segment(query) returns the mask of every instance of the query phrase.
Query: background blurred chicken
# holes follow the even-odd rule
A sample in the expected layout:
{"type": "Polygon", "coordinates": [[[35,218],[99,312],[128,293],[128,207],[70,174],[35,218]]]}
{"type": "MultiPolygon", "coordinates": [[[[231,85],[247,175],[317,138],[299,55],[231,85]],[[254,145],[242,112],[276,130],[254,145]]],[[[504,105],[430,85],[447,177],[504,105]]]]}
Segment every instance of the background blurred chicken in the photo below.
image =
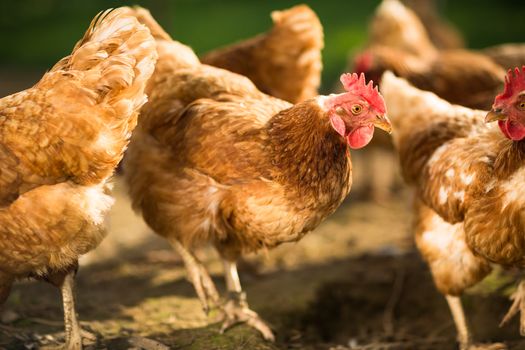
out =
{"type": "Polygon", "coordinates": [[[370,21],[368,37],[366,47],[380,47],[384,46],[400,50],[422,58],[432,58],[437,54],[438,50],[428,35],[423,22],[418,17],[416,13],[397,0],[383,0],[375,11],[370,21]]]}
{"type": "Polygon", "coordinates": [[[269,31],[254,38],[207,53],[202,58],[203,63],[232,71],[250,78],[260,91],[292,103],[296,103],[316,96],[320,85],[322,66],[321,51],[324,44],[322,26],[316,14],[307,5],[299,5],[287,10],[272,12],[271,15],[274,25],[269,31]]]}
{"type": "MultiPolygon", "coordinates": [[[[461,349],[481,348],[472,345],[472,335],[468,328],[459,297],[464,290],[482,280],[491,270],[490,262],[507,267],[524,267],[523,175],[525,170],[525,101],[525,68],[508,73],[504,91],[495,98],[493,109],[490,113],[449,104],[432,93],[420,91],[390,73],[384,75],[381,86],[395,129],[394,142],[399,153],[402,170],[406,182],[416,188],[416,225],[415,230],[417,246],[430,266],[436,286],[445,295],[457,328],[461,349]],[[484,119],[489,122],[498,120],[499,129],[484,123],[484,119]]],[[[514,296],[514,305],[504,319],[503,324],[518,311],[522,312],[521,333],[525,335],[525,284],[521,284],[514,296]]],[[[501,343],[482,348],[502,349],[501,343]]]]}
{"type": "Polygon", "coordinates": [[[403,3],[414,11],[425,27],[431,41],[439,49],[455,49],[465,47],[465,41],[458,29],[440,15],[439,2],[443,3],[446,1],[434,0],[402,0],[403,3]]]}
{"type": "Polygon", "coordinates": [[[320,96],[294,105],[262,93],[246,77],[221,69],[201,64],[189,48],[166,37],[146,10],[137,9],[138,19],[151,25],[152,32],[158,40],[159,62],[147,90],[151,101],[142,108],[140,124],[123,163],[134,207],[142,212],[144,219],[155,232],[165,237],[181,255],[187,267],[189,276],[205,309],[218,302],[218,294],[206,270],[191,252],[192,247],[211,242],[216,247],[224,262],[228,299],[223,308],[226,318],[223,329],[237,322],[245,322],[260,331],[266,339],[274,339],[270,328],[249,308],[238,277],[236,261],[243,254],[261,249],[269,249],[285,242],[297,241],[336,209],[349,192],[351,184],[351,166],[348,149],[364,147],[372,138],[375,126],[389,129],[384,103],[377,90],[356,75],[343,75],[342,80],[347,92],[338,95],[320,96]]]}
{"type": "Polygon", "coordinates": [[[155,45],[148,29],[133,17],[125,15],[119,10],[102,12],[94,19],[82,40],[78,42],[71,55],[59,61],[33,88],[0,99],[0,302],[5,302],[14,279],[32,277],[45,280],[61,288],[63,298],[67,349],[78,349],[82,347],[80,330],[75,311],[73,293],[73,277],[77,269],[79,256],[95,248],[104,237],[103,219],[114,201],[108,194],[108,181],[121,157],[136,123],[139,108],[147,101],[144,92],[147,79],[151,76],[156,58],[155,45]]]}
{"type": "Polygon", "coordinates": [[[393,28],[397,25],[401,29],[384,33],[372,31],[372,38],[378,38],[382,35],[391,36],[390,41],[374,39],[366,50],[355,57],[354,62],[354,72],[364,72],[368,78],[377,81],[386,70],[390,70],[397,75],[406,79],[418,88],[434,92],[442,98],[450,102],[472,108],[489,109],[496,94],[502,88],[505,74],[505,70],[490,58],[480,53],[466,50],[438,50],[431,42],[421,22],[413,12],[397,0],[384,0],[376,12],[382,18],[389,14],[389,28],[393,28]]]}
{"type": "MultiPolygon", "coordinates": [[[[434,92],[448,101],[474,108],[490,108],[493,98],[503,84],[504,70],[490,58],[480,53],[463,50],[440,50],[430,38],[425,27],[429,22],[420,20],[415,12],[397,0],[383,0],[376,10],[370,22],[369,35],[366,50],[355,55],[350,65],[355,72],[364,72],[369,80],[379,81],[383,72],[389,70],[407,79],[418,88],[434,92]]],[[[390,137],[386,135],[379,135],[365,151],[366,163],[356,159],[358,165],[367,169],[362,186],[377,201],[382,202],[390,197],[393,189],[401,182],[396,172],[381,169],[396,169],[397,166],[384,166],[385,162],[396,163],[390,137]]],[[[435,7],[432,1],[406,1],[432,18],[435,7]]]]}

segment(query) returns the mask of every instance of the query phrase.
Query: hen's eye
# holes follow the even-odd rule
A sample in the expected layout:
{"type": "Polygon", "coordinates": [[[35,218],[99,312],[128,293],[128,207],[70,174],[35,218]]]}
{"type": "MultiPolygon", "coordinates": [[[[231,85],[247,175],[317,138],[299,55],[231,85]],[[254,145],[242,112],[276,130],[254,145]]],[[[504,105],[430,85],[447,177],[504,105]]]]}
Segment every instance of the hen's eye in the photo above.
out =
{"type": "Polygon", "coordinates": [[[518,104],[518,108],[522,110],[525,110],[525,102],[521,102],[518,104]]]}
{"type": "Polygon", "coordinates": [[[360,105],[353,105],[351,109],[351,112],[355,115],[360,114],[362,110],[362,106],[360,105]]]}

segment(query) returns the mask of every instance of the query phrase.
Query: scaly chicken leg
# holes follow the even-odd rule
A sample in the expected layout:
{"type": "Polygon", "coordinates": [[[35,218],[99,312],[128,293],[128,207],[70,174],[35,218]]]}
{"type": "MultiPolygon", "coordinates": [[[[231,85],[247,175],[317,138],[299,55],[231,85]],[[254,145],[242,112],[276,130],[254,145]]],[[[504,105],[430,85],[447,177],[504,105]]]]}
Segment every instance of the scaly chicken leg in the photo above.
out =
{"type": "Polygon", "coordinates": [[[472,337],[466,319],[462,305],[460,297],[450,295],[446,295],[446,299],[452,315],[457,332],[458,341],[460,345],[460,350],[504,350],[508,348],[502,343],[484,344],[472,344],[472,337]]]}
{"type": "Polygon", "coordinates": [[[243,292],[237,270],[237,266],[235,262],[223,259],[225,273],[225,277],[228,293],[228,297],[223,309],[225,316],[224,322],[221,328],[221,332],[223,332],[232,326],[238,323],[244,323],[258,330],[263,335],[264,339],[271,341],[276,340],[270,328],[258,315],[258,314],[249,308],[246,298],[246,293],[243,292]]]}
{"type": "Polygon", "coordinates": [[[73,270],[66,275],[60,287],[62,295],[64,312],[64,320],[66,336],[65,338],[66,342],[64,348],[68,350],[73,350],[82,349],[82,342],[81,331],[75,310],[74,291],[73,293],[74,285],[74,277],[75,271],[73,270]]]}
{"type": "Polygon", "coordinates": [[[461,350],[465,350],[469,349],[472,339],[471,334],[468,327],[465,316],[460,297],[450,295],[446,295],[446,300],[450,309],[454,322],[457,332],[457,336],[460,347],[461,350]]]}
{"type": "Polygon", "coordinates": [[[169,241],[172,246],[179,254],[182,258],[188,274],[188,277],[193,285],[203,308],[204,312],[208,314],[211,307],[217,306],[219,302],[219,295],[213,282],[206,269],[198,259],[180,243],[177,239],[174,238],[169,240],[169,241]]]}
{"type": "Polygon", "coordinates": [[[44,279],[49,283],[61,289],[63,307],[65,331],[65,344],[58,349],[73,350],[82,350],[82,332],[77,317],[75,309],[74,286],[74,278],[79,264],[74,264],[65,270],[52,272],[44,279]]]}
{"type": "Polygon", "coordinates": [[[514,301],[507,313],[504,317],[500,324],[500,327],[504,325],[513,318],[513,316],[520,312],[520,334],[525,337],[525,281],[521,280],[515,292],[511,295],[510,299],[514,301]]]}

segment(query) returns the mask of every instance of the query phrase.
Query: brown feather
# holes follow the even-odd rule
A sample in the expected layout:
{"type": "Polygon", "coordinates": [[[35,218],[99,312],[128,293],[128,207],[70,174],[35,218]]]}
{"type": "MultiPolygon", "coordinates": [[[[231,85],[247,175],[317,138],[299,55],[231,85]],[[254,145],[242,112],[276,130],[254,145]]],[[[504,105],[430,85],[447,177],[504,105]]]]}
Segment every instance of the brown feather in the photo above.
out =
{"type": "Polygon", "coordinates": [[[154,41],[146,28],[138,23],[134,17],[124,15],[121,8],[110,12],[104,12],[94,19],[84,38],[80,40],[71,54],[60,61],[33,87],[0,100],[0,213],[0,270],[11,278],[41,275],[75,265],[79,256],[95,248],[104,236],[103,220],[113,201],[107,193],[107,184],[124,151],[137,120],[138,110],[147,101],[144,91],[147,80],[153,71],[156,58],[154,41]]]}
{"type": "Polygon", "coordinates": [[[322,65],[321,52],[324,45],[322,26],[315,12],[305,5],[301,5],[282,11],[272,11],[273,28],[267,32],[254,38],[207,53],[202,58],[203,63],[226,69],[245,76],[252,80],[260,91],[293,103],[299,102],[316,96],[320,85],[322,65]]]}
{"type": "Polygon", "coordinates": [[[397,134],[394,139],[407,180],[416,187],[419,204],[417,215],[417,235],[418,247],[429,262],[438,288],[446,294],[459,294],[466,288],[476,283],[488,273],[488,261],[505,266],[525,267],[525,222],[523,212],[525,202],[521,195],[525,189],[522,179],[525,174],[525,143],[508,140],[495,125],[482,124],[486,112],[471,110],[445,102],[432,93],[420,91],[387,73],[383,78],[382,91],[388,106],[390,116],[397,134]]]}
{"type": "Polygon", "coordinates": [[[245,77],[222,69],[200,64],[195,56],[187,55],[192,50],[179,43],[162,39],[157,41],[166,51],[159,52],[160,58],[149,88],[150,102],[143,107],[139,129],[134,135],[124,162],[126,176],[135,210],[140,210],[149,226],[160,235],[180,240],[186,246],[214,242],[223,256],[233,259],[246,252],[273,247],[284,242],[295,241],[314,228],[338,207],[349,191],[351,183],[351,163],[344,141],[330,125],[327,117],[315,100],[308,100],[293,106],[289,103],[260,92],[250,80],[245,77]]]}

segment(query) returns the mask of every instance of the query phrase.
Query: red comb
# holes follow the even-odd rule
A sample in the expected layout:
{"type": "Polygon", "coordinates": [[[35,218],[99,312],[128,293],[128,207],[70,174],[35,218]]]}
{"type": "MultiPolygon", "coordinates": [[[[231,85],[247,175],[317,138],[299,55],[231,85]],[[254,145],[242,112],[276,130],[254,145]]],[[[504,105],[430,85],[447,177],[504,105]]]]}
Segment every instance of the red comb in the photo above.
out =
{"type": "Polygon", "coordinates": [[[521,70],[517,67],[513,70],[509,69],[505,78],[504,91],[496,97],[495,102],[496,102],[508,99],[515,95],[515,93],[525,90],[525,66],[522,66],[521,70]]]}
{"type": "Polygon", "coordinates": [[[367,85],[366,82],[365,76],[362,72],[359,76],[355,73],[351,74],[350,73],[346,73],[341,75],[340,80],[343,85],[345,90],[355,95],[358,95],[364,98],[370,104],[375,108],[377,112],[384,114],[386,111],[385,103],[383,98],[380,94],[377,87],[373,87],[373,81],[370,81],[367,85]]]}

